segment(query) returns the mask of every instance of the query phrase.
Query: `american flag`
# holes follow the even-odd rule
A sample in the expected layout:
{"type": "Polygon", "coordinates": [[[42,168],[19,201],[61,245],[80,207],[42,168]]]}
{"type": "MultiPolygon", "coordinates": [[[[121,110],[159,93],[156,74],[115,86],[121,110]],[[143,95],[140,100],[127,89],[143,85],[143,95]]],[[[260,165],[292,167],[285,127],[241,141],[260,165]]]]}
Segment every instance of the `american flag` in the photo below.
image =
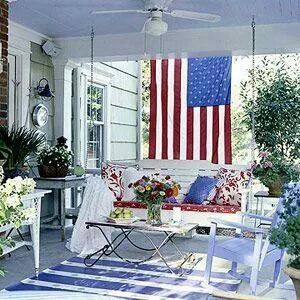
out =
{"type": "Polygon", "coordinates": [[[203,57],[205,58],[173,59],[151,60],[150,64],[151,70],[150,99],[150,124],[149,147],[149,158],[154,159],[209,160],[213,163],[232,164],[231,137],[231,113],[230,109],[231,87],[231,57],[203,57]]]}

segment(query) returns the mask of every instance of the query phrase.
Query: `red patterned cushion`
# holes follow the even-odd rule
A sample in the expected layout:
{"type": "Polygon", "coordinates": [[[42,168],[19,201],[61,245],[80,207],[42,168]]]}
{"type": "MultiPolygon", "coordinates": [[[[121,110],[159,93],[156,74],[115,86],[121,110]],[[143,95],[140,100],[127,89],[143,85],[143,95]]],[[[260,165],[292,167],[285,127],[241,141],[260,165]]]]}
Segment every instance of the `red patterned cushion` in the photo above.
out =
{"type": "MultiPolygon", "coordinates": [[[[174,207],[181,207],[182,212],[183,211],[204,212],[221,213],[233,213],[233,214],[241,210],[240,206],[230,206],[214,205],[184,204],[164,203],[162,207],[163,210],[173,210],[174,207]]],[[[115,201],[114,203],[114,207],[132,208],[145,209],[147,208],[147,205],[143,203],[136,201],[115,201]]]]}
{"type": "Polygon", "coordinates": [[[102,178],[105,180],[108,187],[114,194],[117,200],[121,200],[123,195],[124,189],[123,176],[124,170],[128,167],[121,165],[119,165],[108,162],[104,162],[103,164],[102,162],[102,178]]]}
{"type": "Polygon", "coordinates": [[[239,191],[242,187],[244,183],[249,181],[252,176],[252,172],[248,170],[236,171],[230,170],[223,168],[221,168],[218,173],[216,177],[223,181],[221,185],[217,187],[217,194],[215,198],[210,201],[210,204],[214,204],[228,206],[236,206],[236,205],[240,206],[241,204],[242,195],[240,191],[239,191]]]}

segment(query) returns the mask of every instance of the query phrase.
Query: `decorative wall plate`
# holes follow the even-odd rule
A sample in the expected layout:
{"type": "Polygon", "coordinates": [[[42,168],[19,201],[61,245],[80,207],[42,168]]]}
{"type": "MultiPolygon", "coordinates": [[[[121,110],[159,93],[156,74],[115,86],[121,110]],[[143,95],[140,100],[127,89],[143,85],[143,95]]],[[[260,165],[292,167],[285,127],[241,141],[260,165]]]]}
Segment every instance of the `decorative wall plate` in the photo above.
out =
{"type": "Polygon", "coordinates": [[[46,125],[48,121],[48,113],[49,113],[48,109],[45,105],[41,104],[39,104],[35,106],[32,113],[32,120],[33,124],[35,127],[40,128],[46,125]]]}

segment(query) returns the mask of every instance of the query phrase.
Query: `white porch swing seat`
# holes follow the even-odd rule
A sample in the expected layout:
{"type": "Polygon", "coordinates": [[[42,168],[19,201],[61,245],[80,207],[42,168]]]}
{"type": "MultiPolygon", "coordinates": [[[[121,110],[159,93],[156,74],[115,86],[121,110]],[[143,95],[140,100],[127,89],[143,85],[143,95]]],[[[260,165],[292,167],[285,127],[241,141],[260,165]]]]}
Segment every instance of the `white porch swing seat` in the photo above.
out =
{"type": "MultiPolygon", "coordinates": [[[[67,248],[73,252],[79,253],[79,256],[83,257],[96,251],[106,245],[107,243],[100,231],[96,228],[91,228],[87,231],[85,222],[98,220],[102,216],[107,216],[113,208],[114,195],[109,189],[101,177],[97,176],[91,176],[87,178],[87,184],[85,189],[82,203],[77,220],[74,227],[71,239],[66,245],[67,248]]],[[[108,228],[103,228],[108,238],[111,236],[111,230],[108,228]]]]}

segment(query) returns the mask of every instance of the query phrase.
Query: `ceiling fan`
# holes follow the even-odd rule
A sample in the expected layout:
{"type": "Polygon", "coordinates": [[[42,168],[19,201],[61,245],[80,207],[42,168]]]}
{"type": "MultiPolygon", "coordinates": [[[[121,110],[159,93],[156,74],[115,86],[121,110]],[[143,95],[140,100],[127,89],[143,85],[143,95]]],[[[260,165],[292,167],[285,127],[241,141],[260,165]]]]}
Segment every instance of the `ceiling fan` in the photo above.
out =
{"type": "Polygon", "coordinates": [[[173,1],[169,1],[158,3],[161,1],[151,1],[146,2],[145,9],[113,10],[106,11],[100,10],[95,10],[90,13],[96,15],[112,14],[123,13],[136,13],[147,14],[151,16],[145,21],[142,31],[155,36],[159,36],[167,32],[168,28],[168,24],[163,20],[163,15],[168,15],[177,18],[195,20],[215,23],[220,21],[221,17],[217,15],[205,13],[196,12],[185,10],[171,10],[166,6],[166,2],[169,4],[173,1]]]}

